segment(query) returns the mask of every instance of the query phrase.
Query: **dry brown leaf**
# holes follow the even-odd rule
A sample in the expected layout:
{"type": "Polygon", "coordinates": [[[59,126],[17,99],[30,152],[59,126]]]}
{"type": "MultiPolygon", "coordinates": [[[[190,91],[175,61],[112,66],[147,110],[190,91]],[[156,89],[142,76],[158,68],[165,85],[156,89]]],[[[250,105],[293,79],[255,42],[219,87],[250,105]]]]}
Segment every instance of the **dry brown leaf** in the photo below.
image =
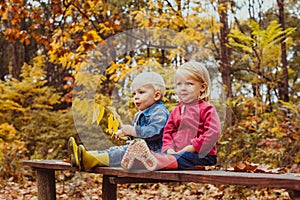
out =
{"type": "Polygon", "coordinates": [[[239,161],[234,167],[230,167],[225,170],[227,171],[240,172],[257,173],[262,173],[275,174],[284,173],[285,171],[285,169],[281,168],[277,168],[273,169],[268,166],[264,165],[262,165],[251,163],[244,161],[239,161]]]}
{"type": "Polygon", "coordinates": [[[253,172],[257,169],[257,165],[249,163],[244,161],[241,161],[237,163],[235,167],[234,165],[234,171],[239,172],[253,172]]]}

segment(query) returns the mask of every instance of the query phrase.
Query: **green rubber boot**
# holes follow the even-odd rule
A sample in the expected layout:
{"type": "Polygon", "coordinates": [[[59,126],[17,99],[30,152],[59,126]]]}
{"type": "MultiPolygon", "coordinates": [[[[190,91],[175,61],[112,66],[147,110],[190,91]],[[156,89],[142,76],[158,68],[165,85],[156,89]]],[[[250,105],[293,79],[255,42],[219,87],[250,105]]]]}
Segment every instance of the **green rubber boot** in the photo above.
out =
{"type": "Polygon", "coordinates": [[[99,153],[96,151],[87,151],[83,145],[79,145],[78,147],[79,169],[81,171],[89,170],[97,166],[109,166],[109,157],[108,153],[99,153]]]}

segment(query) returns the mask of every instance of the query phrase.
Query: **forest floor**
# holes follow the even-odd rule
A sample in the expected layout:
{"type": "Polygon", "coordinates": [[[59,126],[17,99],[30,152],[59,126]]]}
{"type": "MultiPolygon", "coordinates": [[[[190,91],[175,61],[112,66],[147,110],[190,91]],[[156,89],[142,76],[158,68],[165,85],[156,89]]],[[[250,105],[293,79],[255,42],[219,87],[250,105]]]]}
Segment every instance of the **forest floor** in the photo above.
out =
{"type": "MultiPolygon", "coordinates": [[[[121,200],[159,200],[212,200],[216,199],[223,200],[258,200],[289,200],[290,198],[288,192],[282,189],[270,189],[253,187],[249,188],[244,186],[231,186],[206,184],[186,183],[150,183],[148,184],[128,184],[118,185],[118,199],[121,200]]],[[[56,191],[58,200],[93,200],[102,199],[101,184],[101,175],[73,172],[58,172],[56,175],[56,191]]],[[[30,177],[24,177],[23,181],[19,183],[15,182],[12,178],[6,180],[0,179],[0,199],[7,200],[37,200],[37,188],[35,180],[30,177]]]]}

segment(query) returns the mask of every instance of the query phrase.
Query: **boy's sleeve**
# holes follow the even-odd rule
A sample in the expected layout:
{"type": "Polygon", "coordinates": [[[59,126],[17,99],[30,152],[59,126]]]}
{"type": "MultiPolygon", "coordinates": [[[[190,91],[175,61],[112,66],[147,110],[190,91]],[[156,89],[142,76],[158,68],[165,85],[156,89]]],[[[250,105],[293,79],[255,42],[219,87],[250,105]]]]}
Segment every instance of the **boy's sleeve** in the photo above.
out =
{"type": "Polygon", "coordinates": [[[162,130],[163,130],[168,119],[169,115],[168,111],[162,108],[159,107],[153,110],[153,112],[149,115],[150,119],[150,123],[146,125],[142,126],[137,125],[135,128],[137,137],[142,138],[149,138],[162,134],[162,130]]]}

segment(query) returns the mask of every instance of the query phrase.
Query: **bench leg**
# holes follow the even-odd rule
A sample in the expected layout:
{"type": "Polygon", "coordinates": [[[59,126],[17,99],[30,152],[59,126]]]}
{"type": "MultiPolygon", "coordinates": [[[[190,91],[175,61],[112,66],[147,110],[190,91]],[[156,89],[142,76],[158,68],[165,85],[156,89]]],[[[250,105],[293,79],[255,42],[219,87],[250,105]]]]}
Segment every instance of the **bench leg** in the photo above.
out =
{"type": "Polygon", "coordinates": [[[115,184],[111,183],[109,179],[112,176],[104,175],[103,174],[102,183],[102,199],[105,200],[116,200],[117,198],[117,184],[115,184]]]}
{"type": "Polygon", "coordinates": [[[55,179],[55,172],[54,170],[42,169],[38,169],[36,170],[37,178],[38,198],[38,200],[56,200],[56,196],[55,179]]]}
{"type": "Polygon", "coordinates": [[[292,200],[300,200],[300,190],[292,190],[288,191],[290,196],[292,200]]]}

